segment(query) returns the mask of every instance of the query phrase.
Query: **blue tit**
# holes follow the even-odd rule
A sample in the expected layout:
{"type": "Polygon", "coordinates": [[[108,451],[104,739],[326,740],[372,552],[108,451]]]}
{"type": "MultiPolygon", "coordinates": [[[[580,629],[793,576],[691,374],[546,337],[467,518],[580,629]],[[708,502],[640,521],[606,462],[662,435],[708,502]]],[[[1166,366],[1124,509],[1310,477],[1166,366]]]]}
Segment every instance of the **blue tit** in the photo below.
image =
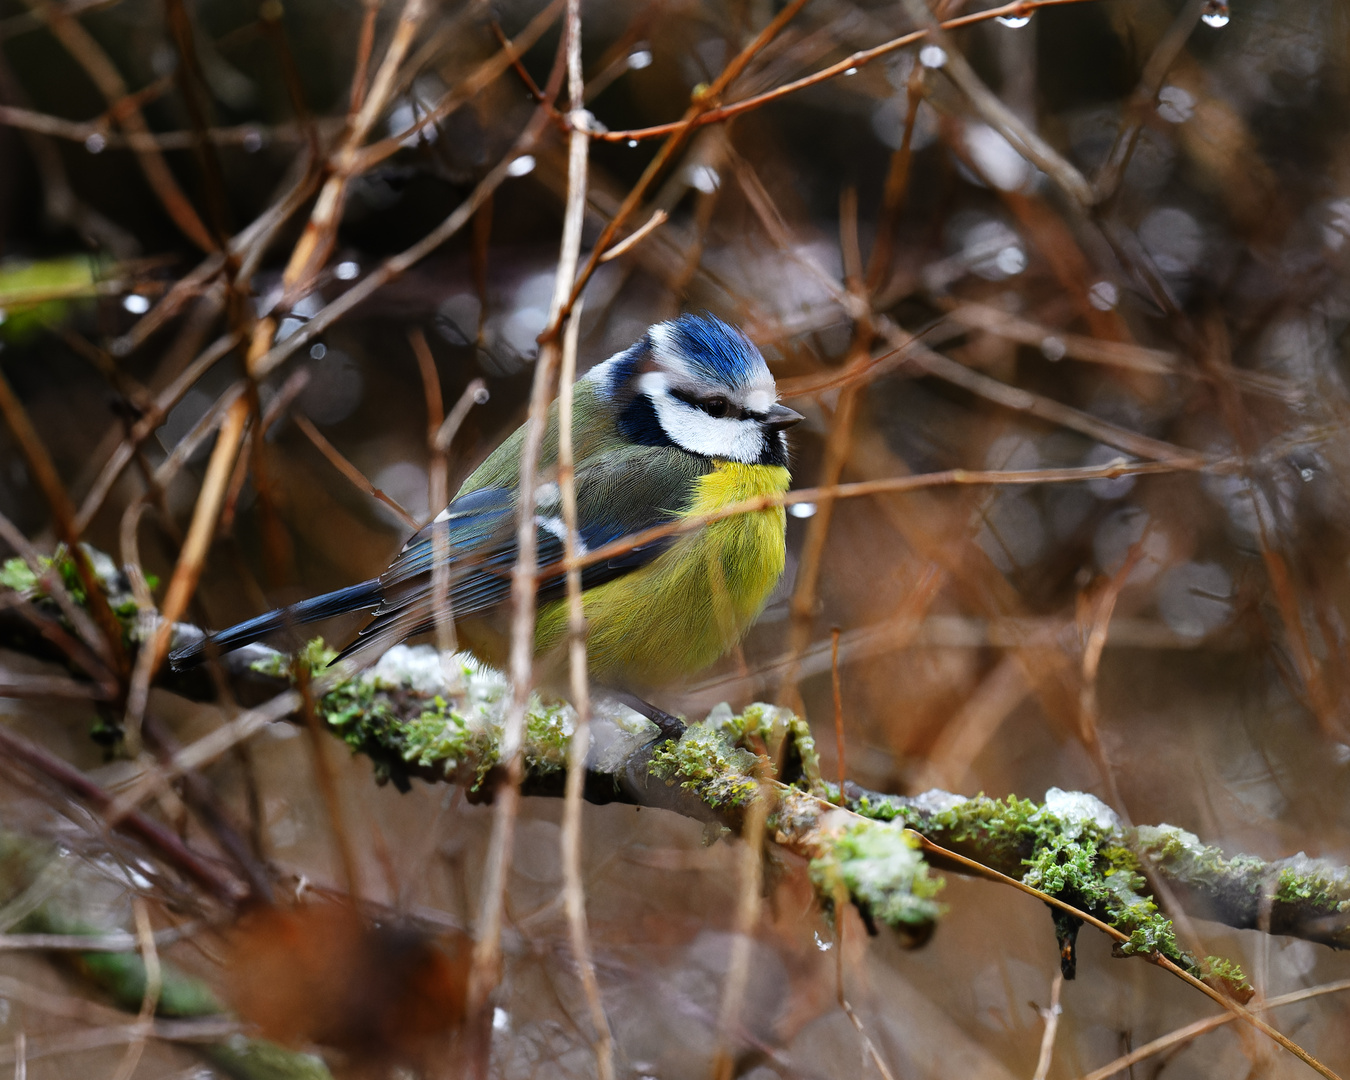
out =
{"type": "MultiPolygon", "coordinates": [[[[640,532],[753,498],[784,494],[790,483],[786,429],[803,417],[778,402],[775,382],[761,354],[741,332],[710,316],[685,315],[653,326],[633,346],[592,368],[573,388],[573,431],[578,534],[586,552],[640,532]]],[[[785,568],[785,513],[781,505],[729,517],[643,544],[582,570],[590,678],[603,686],[633,693],[672,682],[710,665],[738,642],[759,613],[785,568]]],[[[466,480],[450,504],[410,540],[382,576],[251,619],[180,650],[170,657],[177,668],[254,641],[275,630],[361,610],[373,616],[342,655],[366,663],[400,641],[434,627],[432,568],[437,556],[448,562],[448,597],[459,641],[485,662],[500,667],[507,654],[511,570],[515,560],[520,461],[525,432],[522,425],[466,480]]],[[[539,566],[560,562],[566,534],[557,479],[557,402],[549,413],[534,504],[539,566]]],[[[560,573],[541,580],[536,635],[537,666],[541,685],[561,688],[564,684],[567,613],[564,578],[560,573]]]]}

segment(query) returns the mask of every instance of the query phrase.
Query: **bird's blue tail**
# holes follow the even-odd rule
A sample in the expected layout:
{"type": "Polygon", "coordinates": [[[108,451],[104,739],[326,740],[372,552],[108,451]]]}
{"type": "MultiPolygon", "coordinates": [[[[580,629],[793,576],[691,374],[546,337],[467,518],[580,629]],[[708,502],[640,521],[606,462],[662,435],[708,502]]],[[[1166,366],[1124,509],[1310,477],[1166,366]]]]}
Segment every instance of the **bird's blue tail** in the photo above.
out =
{"type": "Polygon", "coordinates": [[[381,600],[380,579],[376,578],[349,587],[308,599],[296,604],[276,609],[199,640],[170,654],[169,660],[174,670],[183,670],[202,662],[210,652],[227,652],[255,642],[273,631],[291,626],[314,622],[358,610],[372,610],[381,600]]]}

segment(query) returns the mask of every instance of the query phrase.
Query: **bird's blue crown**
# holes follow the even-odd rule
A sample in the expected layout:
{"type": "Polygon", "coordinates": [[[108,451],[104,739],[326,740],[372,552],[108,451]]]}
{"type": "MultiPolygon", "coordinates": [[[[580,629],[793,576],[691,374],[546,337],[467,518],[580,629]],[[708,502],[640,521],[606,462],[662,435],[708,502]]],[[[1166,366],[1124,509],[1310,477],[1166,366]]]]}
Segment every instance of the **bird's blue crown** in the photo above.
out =
{"type": "Polygon", "coordinates": [[[768,374],[764,359],[750,340],[739,330],[708,314],[683,314],[673,321],[663,324],[669,335],[670,344],[685,362],[693,375],[703,380],[732,388],[747,387],[765,378],[768,374]]]}

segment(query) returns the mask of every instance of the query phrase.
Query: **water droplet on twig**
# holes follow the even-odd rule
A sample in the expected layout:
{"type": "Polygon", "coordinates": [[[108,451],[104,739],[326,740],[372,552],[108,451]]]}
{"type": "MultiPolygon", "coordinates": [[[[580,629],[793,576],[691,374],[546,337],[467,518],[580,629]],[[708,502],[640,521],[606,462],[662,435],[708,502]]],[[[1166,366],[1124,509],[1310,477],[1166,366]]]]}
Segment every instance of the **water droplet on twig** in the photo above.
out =
{"type": "Polygon", "coordinates": [[[1210,0],[1201,16],[1202,21],[1211,28],[1222,28],[1230,22],[1230,17],[1228,4],[1214,0],[1210,0]]]}

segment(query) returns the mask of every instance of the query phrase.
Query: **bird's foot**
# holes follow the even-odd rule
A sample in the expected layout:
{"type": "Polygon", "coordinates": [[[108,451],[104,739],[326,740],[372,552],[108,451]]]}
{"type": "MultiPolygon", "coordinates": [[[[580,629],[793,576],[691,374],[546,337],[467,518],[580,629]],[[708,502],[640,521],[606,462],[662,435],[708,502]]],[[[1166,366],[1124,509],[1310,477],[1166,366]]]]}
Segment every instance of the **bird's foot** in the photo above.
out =
{"type": "Polygon", "coordinates": [[[619,693],[615,696],[626,705],[655,724],[660,731],[659,742],[678,741],[688,728],[682,719],[666,712],[630,693],[619,693]]]}

